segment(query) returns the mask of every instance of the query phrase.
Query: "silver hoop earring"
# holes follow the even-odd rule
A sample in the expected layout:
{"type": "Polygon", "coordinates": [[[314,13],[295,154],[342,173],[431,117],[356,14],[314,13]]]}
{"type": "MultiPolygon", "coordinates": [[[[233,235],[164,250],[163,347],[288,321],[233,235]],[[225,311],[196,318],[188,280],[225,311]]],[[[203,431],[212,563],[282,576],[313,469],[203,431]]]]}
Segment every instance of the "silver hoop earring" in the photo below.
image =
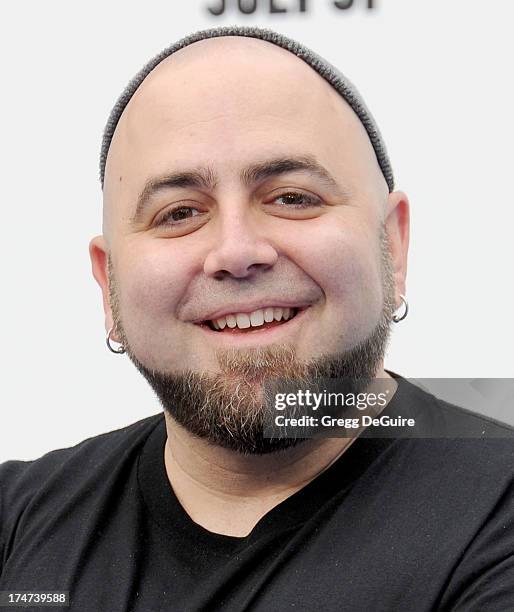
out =
{"type": "Polygon", "coordinates": [[[408,303],[404,295],[400,294],[400,297],[404,305],[404,311],[402,315],[401,316],[395,315],[394,314],[392,318],[393,322],[398,323],[404,319],[405,319],[408,313],[409,309],[408,303]]]}
{"type": "Polygon", "coordinates": [[[106,340],[107,347],[108,347],[110,351],[116,354],[121,354],[125,353],[125,349],[123,345],[121,344],[116,350],[111,344],[111,340],[110,336],[114,328],[112,326],[107,335],[106,340]]]}

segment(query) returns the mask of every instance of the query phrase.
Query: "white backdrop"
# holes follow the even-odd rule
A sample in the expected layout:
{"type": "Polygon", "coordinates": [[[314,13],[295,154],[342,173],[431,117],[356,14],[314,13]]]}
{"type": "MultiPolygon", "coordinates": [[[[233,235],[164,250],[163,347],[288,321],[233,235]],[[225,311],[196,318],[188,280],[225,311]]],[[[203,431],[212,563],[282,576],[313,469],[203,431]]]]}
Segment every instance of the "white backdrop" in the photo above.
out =
{"type": "MultiPolygon", "coordinates": [[[[366,10],[365,0],[355,0],[352,10],[335,10],[329,0],[310,0],[308,12],[268,15],[269,0],[260,2],[261,10],[249,17],[232,10],[218,19],[205,10],[220,0],[107,0],[13,0],[2,3],[0,46],[2,93],[0,97],[2,214],[1,251],[2,273],[2,361],[0,459],[33,459],[52,449],[72,445],[87,437],[120,427],[162,410],[155,396],[127,358],[107,353],[100,291],[91,274],[87,247],[91,237],[101,232],[101,194],[98,178],[98,156],[102,129],[113,103],[128,81],[150,57],[172,42],[199,28],[237,24],[268,26],[305,43],[337,66],[358,86],[376,118],[388,145],[399,188],[408,193],[413,210],[408,282],[409,317],[395,328],[386,362],[388,368],[410,377],[513,377],[514,248],[511,233],[514,222],[512,176],[514,129],[514,90],[512,74],[514,3],[508,0],[375,0],[377,10],[366,10]]],[[[276,0],[277,6],[298,7],[298,0],[276,0]]]]}

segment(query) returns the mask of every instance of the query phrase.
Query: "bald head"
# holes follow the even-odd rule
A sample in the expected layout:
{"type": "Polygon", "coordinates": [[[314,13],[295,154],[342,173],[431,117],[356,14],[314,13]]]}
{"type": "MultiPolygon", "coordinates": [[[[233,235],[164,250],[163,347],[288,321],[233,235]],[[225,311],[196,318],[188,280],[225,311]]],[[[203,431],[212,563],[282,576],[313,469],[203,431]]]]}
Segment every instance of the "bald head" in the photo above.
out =
{"type": "Polygon", "coordinates": [[[234,37],[266,41],[300,58],[323,77],[348,103],[359,118],[367,133],[375,152],[379,166],[390,191],[394,190],[394,179],[386,148],[376,124],[358,91],[346,77],[322,58],[307,48],[294,41],[274,32],[257,28],[235,27],[226,27],[197,32],[181,40],[167,48],[150,60],[130,82],[120,96],[112,110],[105,128],[103,136],[100,160],[100,176],[103,187],[105,166],[111,142],[121,116],[126,106],[141,84],[158,65],[172,55],[185,48],[202,41],[227,37],[234,37]]]}

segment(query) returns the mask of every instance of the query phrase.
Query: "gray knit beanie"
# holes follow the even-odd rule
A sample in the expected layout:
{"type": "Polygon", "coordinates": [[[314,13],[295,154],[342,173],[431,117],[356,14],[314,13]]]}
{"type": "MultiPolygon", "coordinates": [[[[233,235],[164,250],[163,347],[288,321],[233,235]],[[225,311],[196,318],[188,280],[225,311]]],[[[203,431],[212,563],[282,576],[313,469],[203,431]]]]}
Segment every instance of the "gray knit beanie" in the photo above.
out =
{"type": "Polygon", "coordinates": [[[352,83],[340,72],[324,59],[309,49],[295,41],[273,31],[254,27],[233,26],[235,27],[222,27],[200,31],[186,37],[166,48],[148,62],[128,84],[116,102],[111,112],[103,133],[100,160],[100,180],[103,189],[106,160],[110,145],[116,128],[123,111],[138,88],[149,73],[163,60],[177,51],[201,40],[226,36],[236,36],[256,38],[272,43],[292,53],[309,65],[325,79],[346,101],[357,115],[367,132],[390,192],[394,191],[394,177],[385,144],[375,121],[358,91],[352,83]]]}

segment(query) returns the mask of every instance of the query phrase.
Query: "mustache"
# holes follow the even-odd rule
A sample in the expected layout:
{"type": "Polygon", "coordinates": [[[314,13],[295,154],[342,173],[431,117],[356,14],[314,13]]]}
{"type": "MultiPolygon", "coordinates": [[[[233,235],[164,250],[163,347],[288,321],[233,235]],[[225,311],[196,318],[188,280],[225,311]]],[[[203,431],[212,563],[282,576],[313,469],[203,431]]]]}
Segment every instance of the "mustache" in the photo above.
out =
{"type": "Polygon", "coordinates": [[[267,306],[292,305],[307,306],[319,301],[324,297],[324,293],[319,285],[310,277],[299,269],[277,270],[276,265],[273,270],[264,270],[250,277],[240,278],[228,277],[218,280],[203,275],[194,279],[178,307],[179,319],[186,321],[198,321],[210,318],[211,314],[225,311],[238,313],[237,306],[241,306],[241,311],[253,310],[250,306],[255,305],[255,309],[267,306]]]}

